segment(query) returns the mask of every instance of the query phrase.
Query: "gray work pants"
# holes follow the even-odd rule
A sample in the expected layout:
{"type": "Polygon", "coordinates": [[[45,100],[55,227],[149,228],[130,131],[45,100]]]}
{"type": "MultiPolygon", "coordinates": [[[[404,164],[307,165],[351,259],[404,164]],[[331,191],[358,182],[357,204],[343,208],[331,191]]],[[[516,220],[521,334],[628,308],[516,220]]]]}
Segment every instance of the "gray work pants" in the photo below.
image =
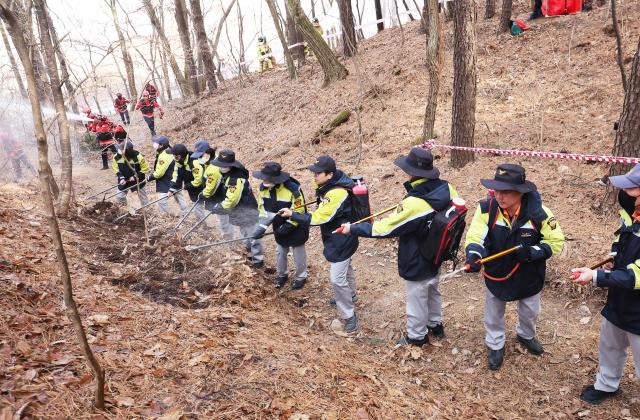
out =
{"type": "MultiPolygon", "coordinates": [[[[260,239],[249,239],[245,240],[246,249],[250,252],[251,258],[253,263],[259,262],[264,260],[264,258],[261,241],[260,239]]],[[[254,225],[245,225],[239,227],[241,237],[247,237],[253,235],[258,225],[256,224],[254,225]]]]}
{"type": "Polygon", "coordinates": [[[134,187],[133,189],[126,191],[119,191],[117,195],[115,196],[118,201],[122,203],[126,203],[127,202],[126,197],[128,193],[128,192],[132,191],[134,192],[138,192],[138,196],[140,200],[142,206],[148,205],[149,201],[148,196],[145,189],[141,188],[137,191],[134,187]]]}
{"type": "Polygon", "coordinates": [[[170,215],[168,200],[168,196],[171,195],[178,204],[182,213],[188,210],[189,206],[188,208],[185,198],[181,195],[181,191],[175,194],[169,192],[164,193],[158,193],[158,198],[164,198],[157,203],[160,210],[161,214],[166,214],[170,215]]]}
{"type": "Polygon", "coordinates": [[[331,263],[330,268],[330,279],[339,315],[341,319],[348,319],[355,315],[355,306],[351,298],[356,295],[355,274],[351,262],[351,258],[340,262],[331,263]]]}
{"type": "Polygon", "coordinates": [[[229,216],[226,214],[219,214],[218,216],[219,224],[222,235],[223,240],[229,240],[234,239],[234,227],[230,224],[229,220],[229,216]]]}
{"type": "MultiPolygon", "coordinates": [[[[498,350],[503,348],[506,340],[504,315],[505,315],[506,302],[495,297],[487,288],[485,298],[484,317],[484,321],[486,333],[485,340],[487,347],[493,350],[498,350]]],[[[541,292],[530,297],[517,301],[517,308],[519,320],[516,329],[517,334],[525,339],[531,339],[535,337],[536,331],[536,322],[540,311],[541,301],[541,292]]]]}
{"type": "Polygon", "coordinates": [[[433,328],[437,325],[442,323],[442,309],[441,294],[438,289],[439,281],[439,276],[418,281],[405,281],[406,290],[407,294],[406,307],[407,320],[406,325],[408,337],[412,339],[421,340],[427,335],[429,327],[433,328]]]}
{"type": "Polygon", "coordinates": [[[627,350],[630,346],[633,352],[636,374],[636,380],[640,380],[640,335],[636,335],[623,330],[610,323],[607,319],[602,319],[599,348],[599,371],[596,376],[595,389],[608,392],[613,392],[618,389],[625,365],[627,357],[627,350]]]}
{"type": "MultiPolygon", "coordinates": [[[[294,281],[300,280],[304,280],[308,277],[307,264],[307,255],[304,243],[303,245],[291,248],[292,250],[295,267],[294,281]]],[[[284,247],[276,243],[276,271],[278,277],[285,277],[288,273],[288,258],[289,247],[284,247]]]]}

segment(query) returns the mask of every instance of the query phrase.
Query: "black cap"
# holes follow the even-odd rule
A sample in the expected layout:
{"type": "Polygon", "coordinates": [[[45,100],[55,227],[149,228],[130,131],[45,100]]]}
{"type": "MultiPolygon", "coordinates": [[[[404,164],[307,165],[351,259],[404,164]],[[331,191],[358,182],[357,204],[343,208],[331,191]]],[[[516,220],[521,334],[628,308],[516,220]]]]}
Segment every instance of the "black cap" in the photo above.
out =
{"type": "Polygon", "coordinates": [[[258,171],[254,171],[252,174],[255,178],[259,179],[273,182],[275,184],[280,184],[286,181],[290,178],[290,174],[286,172],[283,172],[280,164],[276,162],[265,162],[262,169],[258,171]]]}
{"type": "Polygon", "coordinates": [[[167,153],[170,154],[177,155],[185,157],[189,154],[187,148],[182,144],[176,144],[171,147],[171,148],[167,150],[167,153]]]}
{"type": "Polygon", "coordinates": [[[215,159],[211,162],[214,166],[223,167],[232,167],[243,168],[243,166],[240,162],[236,160],[234,150],[226,149],[221,151],[215,159]]]}
{"type": "Polygon", "coordinates": [[[327,172],[331,172],[335,173],[337,169],[336,164],[334,159],[327,155],[324,155],[317,158],[314,164],[311,165],[307,168],[311,171],[315,173],[327,172]]]}
{"type": "Polygon", "coordinates": [[[440,174],[439,170],[433,166],[433,157],[431,151],[418,147],[413,147],[408,156],[402,156],[395,160],[394,164],[399,167],[408,174],[412,176],[434,179],[438,179],[440,174]]]}
{"type": "Polygon", "coordinates": [[[493,179],[481,179],[480,181],[482,185],[489,189],[500,191],[511,190],[523,193],[531,192],[538,190],[534,183],[526,180],[525,170],[522,166],[515,164],[500,164],[497,168],[493,179]]]}

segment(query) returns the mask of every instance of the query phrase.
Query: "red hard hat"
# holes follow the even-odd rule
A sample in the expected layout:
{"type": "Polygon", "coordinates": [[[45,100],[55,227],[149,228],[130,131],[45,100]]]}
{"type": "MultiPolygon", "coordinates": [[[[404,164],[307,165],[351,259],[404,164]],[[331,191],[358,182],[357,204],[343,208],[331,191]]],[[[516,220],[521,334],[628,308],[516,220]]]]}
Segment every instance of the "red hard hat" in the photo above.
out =
{"type": "Polygon", "coordinates": [[[121,97],[122,95],[122,93],[117,93],[116,95],[117,97],[121,97]]]}

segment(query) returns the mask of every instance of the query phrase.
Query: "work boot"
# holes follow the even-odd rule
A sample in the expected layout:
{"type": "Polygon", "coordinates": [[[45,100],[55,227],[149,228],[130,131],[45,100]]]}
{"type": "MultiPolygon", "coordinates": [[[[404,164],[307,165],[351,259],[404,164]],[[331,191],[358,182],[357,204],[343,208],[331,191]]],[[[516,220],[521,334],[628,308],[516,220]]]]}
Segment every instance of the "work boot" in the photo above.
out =
{"type": "Polygon", "coordinates": [[[264,261],[262,260],[254,260],[252,263],[253,268],[259,269],[263,267],[264,265],[264,261]]]}
{"type": "MultiPolygon", "coordinates": [[[[336,301],[334,297],[332,297],[331,299],[330,297],[329,304],[332,306],[336,306],[336,301]]],[[[352,302],[355,303],[358,301],[358,297],[357,294],[353,294],[355,295],[352,295],[352,302]]]]}
{"type": "Polygon", "coordinates": [[[618,389],[612,392],[602,391],[595,389],[594,385],[589,385],[584,387],[580,395],[580,399],[588,403],[593,405],[597,405],[606,399],[614,396],[620,393],[620,390],[618,389]]]}
{"type": "Polygon", "coordinates": [[[543,17],[543,15],[540,9],[537,9],[533,11],[529,17],[528,20],[533,20],[538,19],[543,17]]]}
{"type": "Polygon", "coordinates": [[[352,317],[345,320],[344,329],[345,333],[352,333],[356,331],[358,327],[357,320],[355,313],[352,317]]]}
{"type": "Polygon", "coordinates": [[[283,275],[285,276],[279,276],[276,278],[275,287],[278,288],[282,288],[288,280],[288,275],[283,275]]]}
{"type": "Polygon", "coordinates": [[[525,346],[530,353],[540,356],[544,353],[544,350],[542,346],[539,342],[535,337],[531,339],[526,339],[518,335],[517,338],[518,341],[525,346]]]}
{"type": "Polygon", "coordinates": [[[489,349],[488,358],[488,366],[490,370],[498,370],[501,366],[503,362],[504,352],[504,346],[502,349],[496,350],[489,349]]]}
{"type": "Polygon", "coordinates": [[[445,337],[444,329],[442,323],[441,323],[439,324],[438,324],[434,327],[429,327],[430,332],[435,338],[439,338],[440,339],[445,337]]]}
{"type": "Polygon", "coordinates": [[[109,169],[108,166],[104,166],[100,169],[103,170],[108,170],[109,169]]]}
{"type": "Polygon", "coordinates": [[[399,347],[411,345],[418,346],[416,347],[421,347],[429,343],[429,340],[428,335],[425,335],[423,339],[414,339],[410,338],[407,336],[402,336],[401,338],[396,341],[396,348],[399,347]]]}
{"type": "Polygon", "coordinates": [[[298,290],[304,287],[304,286],[306,282],[306,278],[301,278],[303,279],[296,279],[292,284],[291,289],[294,290],[298,290]]]}

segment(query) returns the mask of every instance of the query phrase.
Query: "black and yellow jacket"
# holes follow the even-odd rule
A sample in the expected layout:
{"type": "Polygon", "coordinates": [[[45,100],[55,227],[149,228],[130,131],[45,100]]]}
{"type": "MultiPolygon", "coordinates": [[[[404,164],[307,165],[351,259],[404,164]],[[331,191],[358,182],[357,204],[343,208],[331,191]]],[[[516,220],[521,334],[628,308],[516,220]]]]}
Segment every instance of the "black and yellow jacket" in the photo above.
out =
{"type": "Polygon", "coordinates": [[[511,301],[523,299],[539,293],[544,285],[547,259],[561,251],[564,244],[564,236],[560,227],[550,210],[543,206],[539,192],[530,192],[523,195],[519,217],[512,224],[499,207],[495,199],[481,201],[475,213],[467,233],[465,247],[467,256],[482,258],[518,245],[533,246],[536,252],[531,261],[524,261],[519,264],[515,252],[485,264],[484,269],[485,284],[492,294],[503,301],[511,301]],[[490,210],[495,214],[494,226],[489,226],[490,210]],[[491,279],[497,279],[509,278],[500,281],[491,279]]]}
{"type": "Polygon", "coordinates": [[[304,196],[298,182],[294,179],[290,179],[285,182],[271,187],[266,187],[262,184],[260,185],[258,199],[259,223],[266,228],[270,223],[272,226],[276,243],[284,247],[296,247],[304,244],[308,239],[310,226],[286,219],[276,214],[280,209],[287,208],[292,208],[294,212],[302,214],[306,212],[304,205],[304,196]],[[278,227],[289,223],[291,226],[290,232],[283,234],[277,233],[278,227]]]}
{"type": "Polygon", "coordinates": [[[612,271],[597,270],[593,282],[599,287],[608,287],[607,301],[602,311],[602,315],[610,322],[619,328],[633,334],[640,335],[640,219],[638,214],[634,215],[634,200],[621,190],[619,196],[619,201],[622,206],[620,211],[621,219],[620,227],[616,232],[617,237],[612,246],[612,255],[614,255],[614,265],[612,271]]]}
{"type": "Polygon", "coordinates": [[[156,192],[161,193],[167,193],[171,187],[171,182],[173,175],[175,162],[172,154],[167,153],[168,146],[165,146],[157,150],[157,153],[154,165],[154,170],[152,175],[152,179],[155,179],[156,185],[156,192]]]}
{"type": "Polygon", "coordinates": [[[398,258],[398,272],[403,279],[411,281],[423,280],[436,276],[438,272],[432,261],[425,259],[420,251],[420,244],[427,238],[430,222],[434,216],[436,211],[441,211],[449,206],[451,199],[458,196],[457,192],[454,187],[444,180],[429,180],[421,178],[404,184],[407,194],[396,209],[395,213],[372,223],[363,223],[351,226],[351,235],[379,238],[399,237],[398,258]]]}
{"type": "Polygon", "coordinates": [[[352,205],[348,189],[353,189],[354,183],[343,171],[337,170],[332,178],[325,184],[316,188],[316,194],[318,206],[316,210],[311,213],[302,214],[293,212],[292,220],[299,223],[304,223],[320,227],[324,247],[323,254],[328,261],[333,263],[347,260],[356,252],[359,243],[356,235],[331,234],[343,224],[352,221],[352,205]]]}
{"type": "Polygon", "coordinates": [[[228,212],[230,223],[235,226],[252,226],[258,223],[258,205],[250,186],[248,178],[250,173],[244,168],[232,167],[232,170],[222,176],[222,184],[224,188],[225,197],[220,203],[223,209],[228,212]]]}
{"type": "Polygon", "coordinates": [[[187,156],[180,162],[175,162],[172,179],[172,188],[179,189],[183,188],[187,191],[192,202],[196,201],[199,194],[203,189],[203,168],[198,160],[190,157],[191,152],[188,152],[187,156]]]}
{"type": "MultiPolygon", "coordinates": [[[[145,187],[145,173],[149,171],[149,166],[141,153],[137,151],[132,151],[132,156],[128,157],[125,162],[125,156],[119,153],[115,155],[112,161],[112,168],[117,177],[119,183],[123,179],[127,180],[132,177],[135,178],[137,176],[140,183],[139,188],[145,187]],[[129,165],[127,165],[126,161],[128,161],[129,165]]],[[[132,181],[128,181],[123,185],[117,186],[120,191],[136,185],[135,179],[132,181]]]]}
{"type": "Polygon", "coordinates": [[[222,202],[225,198],[225,189],[222,183],[222,173],[220,172],[220,168],[207,162],[204,167],[204,185],[203,194],[206,199],[207,204],[212,205],[222,202]]]}

